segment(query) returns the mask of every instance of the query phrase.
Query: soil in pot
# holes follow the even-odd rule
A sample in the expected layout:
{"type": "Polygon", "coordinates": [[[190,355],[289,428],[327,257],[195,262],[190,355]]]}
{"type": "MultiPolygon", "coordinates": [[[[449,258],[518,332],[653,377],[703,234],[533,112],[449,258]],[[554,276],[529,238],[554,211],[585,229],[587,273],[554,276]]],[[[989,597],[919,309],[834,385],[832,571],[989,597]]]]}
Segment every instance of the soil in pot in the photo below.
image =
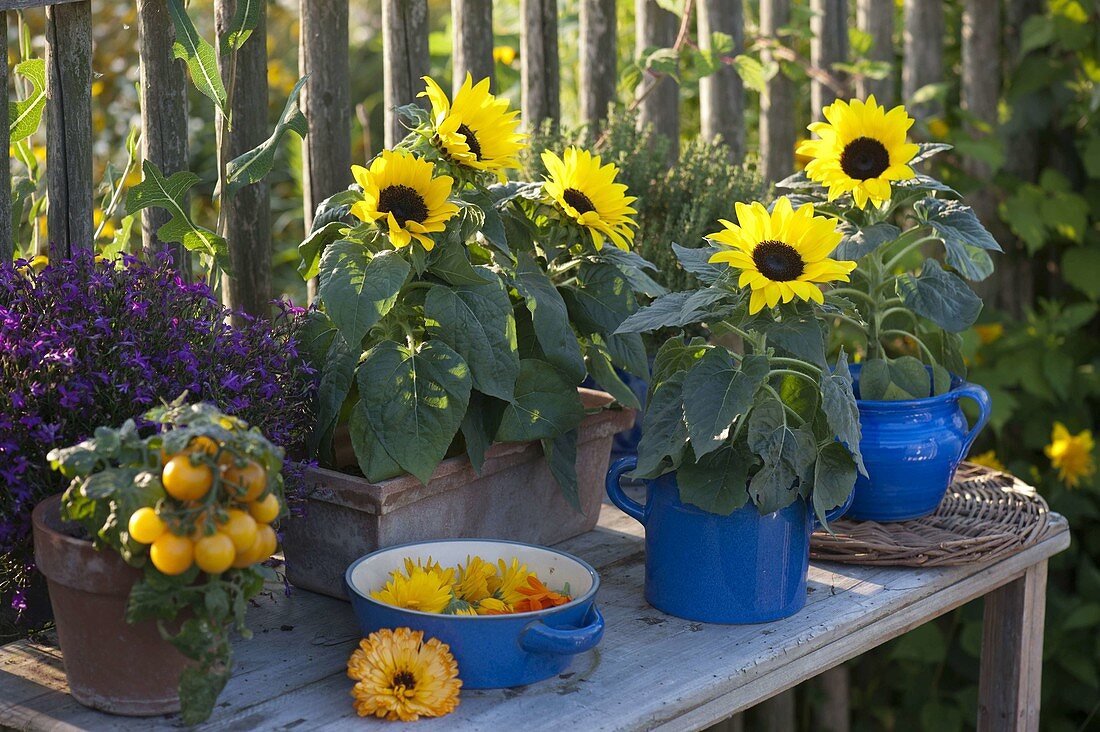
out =
{"type": "Polygon", "coordinates": [[[181,672],[190,662],[177,649],[162,638],[154,620],[132,624],[126,623],[125,612],[131,588],[142,575],[141,571],[129,566],[114,551],[96,551],[91,542],[73,535],[72,527],[61,521],[59,495],[41,502],[33,512],[34,539],[36,563],[46,579],[71,694],[80,704],[111,713],[132,716],[159,715],[179,711],[178,686],[181,672]]]}

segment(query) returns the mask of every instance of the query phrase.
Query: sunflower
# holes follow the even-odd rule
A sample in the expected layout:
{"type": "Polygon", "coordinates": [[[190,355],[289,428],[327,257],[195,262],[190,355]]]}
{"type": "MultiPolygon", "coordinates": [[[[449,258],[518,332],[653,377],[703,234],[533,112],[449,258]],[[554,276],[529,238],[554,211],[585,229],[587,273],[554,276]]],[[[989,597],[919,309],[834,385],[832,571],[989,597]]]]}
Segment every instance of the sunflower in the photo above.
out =
{"type": "Polygon", "coordinates": [[[778,198],[771,213],[758,201],[749,206],[738,202],[735,207],[739,224],[720,219],[725,229],[706,237],[730,248],[711,255],[710,262],[724,262],[741,271],[739,286],[752,288],[748,314],[759,312],[764,306],[773,307],[781,300],[789,302],[796,297],[809,301],[824,302],[822,292],[814,283],[849,280],[849,274],[856,266],[856,262],[832,260],[828,257],[843,238],[837,229],[838,221],[831,217],[815,216],[812,204],[807,203],[795,210],[786,196],[778,198]]]}
{"type": "Polygon", "coordinates": [[[431,102],[436,144],[451,161],[472,169],[494,173],[501,182],[505,180],[503,169],[520,167],[516,156],[526,145],[526,135],[517,131],[520,123],[518,110],[509,111],[509,102],[505,99],[499,99],[489,92],[490,81],[487,77],[474,86],[471,75],[467,73],[465,81],[456,94],[452,103],[439,85],[429,77],[422,77],[427,87],[419,96],[427,96],[431,102]]]}
{"type": "Polygon", "coordinates": [[[915,173],[908,164],[918,150],[918,145],[906,142],[906,134],[914,121],[900,105],[889,111],[877,104],[873,95],[864,102],[855,98],[849,102],[838,100],[822,110],[827,122],[815,122],[807,128],[818,135],[819,139],[808,140],[799,145],[796,154],[811,156],[804,170],[810,179],[828,187],[828,199],[832,201],[845,193],[851,193],[858,208],[864,208],[869,199],[877,207],[891,198],[891,181],[914,178],[915,173]]]}
{"type": "Polygon", "coordinates": [[[636,223],[630,216],[637,212],[631,205],[637,198],[626,194],[628,187],[615,181],[619,169],[613,164],[601,165],[601,158],[575,147],[568,147],[562,159],[549,151],[543,152],[542,160],[549,174],[543,190],[552,202],[572,220],[587,229],[597,250],[602,249],[605,235],[621,250],[627,250],[633,240],[636,223]]]}
{"type": "Polygon", "coordinates": [[[430,234],[444,231],[447,221],[458,212],[458,206],[448,200],[454,180],[448,176],[433,177],[435,165],[403,151],[385,150],[372,161],[369,169],[359,166],[352,166],[353,177],[363,189],[364,199],[352,205],[351,213],[363,221],[374,222],[388,232],[392,244],[398,248],[407,246],[416,238],[428,252],[435,246],[430,234]]]}
{"type": "Polygon", "coordinates": [[[1059,471],[1059,479],[1069,488],[1077,488],[1083,479],[1088,481],[1096,472],[1096,465],[1092,454],[1095,446],[1091,430],[1085,430],[1075,435],[1071,435],[1065,425],[1060,422],[1055,422],[1052,432],[1051,443],[1043,449],[1053,467],[1059,471]]]}
{"type": "Polygon", "coordinates": [[[461,684],[456,663],[447,645],[434,638],[424,641],[423,632],[399,627],[395,630],[382,629],[363,639],[348,660],[347,673],[356,683],[351,693],[359,715],[411,722],[423,717],[438,717],[452,712],[458,704],[461,684]]]}
{"type": "Polygon", "coordinates": [[[393,606],[429,613],[441,613],[449,604],[453,597],[451,580],[452,570],[442,572],[437,569],[428,569],[418,566],[412,566],[407,575],[400,572],[392,572],[390,581],[381,589],[371,593],[372,598],[393,606]]]}

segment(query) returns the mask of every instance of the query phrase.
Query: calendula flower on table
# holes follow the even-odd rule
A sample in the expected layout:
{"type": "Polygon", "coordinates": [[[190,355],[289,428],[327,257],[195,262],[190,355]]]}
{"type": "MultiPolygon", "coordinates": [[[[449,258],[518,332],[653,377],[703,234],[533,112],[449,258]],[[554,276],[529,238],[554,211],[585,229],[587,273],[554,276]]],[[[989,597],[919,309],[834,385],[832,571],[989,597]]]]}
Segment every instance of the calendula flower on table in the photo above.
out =
{"type": "Polygon", "coordinates": [[[534,575],[530,575],[525,586],[517,587],[516,592],[524,598],[514,606],[515,612],[531,612],[558,606],[567,603],[572,599],[566,595],[552,591],[548,588],[534,575]]]}
{"type": "Polygon", "coordinates": [[[544,185],[544,193],[553,205],[588,232],[596,249],[602,249],[606,236],[618,249],[627,250],[634,237],[634,229],[637,225],[632,216],[637,211],[632,206],[637,197],[627,195],[627,186],[616,182],[618,168],[613,164],[601,165],[601,158],[575,147],[568,147],[561,158],[549,151],[542,153],[542,161],[549,174],[544,185]]]}
{"type": "Polygon", "coordinates": [[[390,581],[381,589],[371,593],[372,598],[393,606],[430,613],[441,613],[453,599],[452,570],[444,572],[437,569],[427,569],[414,565],[407,574],[392,572],[390,581]]]}
{"type": "Polygon", "coordinates": [[[423,717],[438,717],[452,712],[458,706],[461,681],[458,677],[458,668],[448,646],[433,638],[425,641],[422,632],[399,627],[397,630],[382,629],[362,640],[347,662],[347,673],[356,683],[351,693],[358,715],[410,722],[423,717]]]}
{"type": "Polygon", "coordinates": [[[815,216],[812,204],[804,204],[795,210],[786,196],[778,198],[771,213],[758,201],[750,205],[736,203],[737,223],[721,220],[724,230],[706,236],[724,248],[710,257],[711,263],[722,262],[741,271],[738,286],[751,288],[748,314],[758,313],[764,306],[773,307],[780,301],[789,302],[795,298],[823,303],[823,295],[816,283],[849,280],[849,275],[856,266],[855,262],[830,259],[829,255],[841,241],[842,235],[837,229],[838,221],[832,217],[815,216]]]}
{"type": "Polygon", "coordinates": [[[448,220],[458,212],[458,206],[448,200],[454,184],[450,176],[434,176],[435,165],[404,151],[385,150],[372,161],[370,167],[352,166],[353,177],[363,189],[364,199],[351,206],[350,213],[363,221],[376,223],[386,232],[395,249],[407,246],[415,239],[429,252],[435,246],[430,234],[444,231],[448,220]]]}
{"type": "Polygon", "coordinates": [[[451,102],[441,87],[430,77],[422,77],[427,88],[419,94],[430,99],[435,136],[434,141],[446,157],[455,163],[475,170],[491,172],[503,183],[505,169],[520,167],[516,156],[526,145],[527,136],[519,131],[519,110],[510,110],[508,100],[494,96],[489,90],[490,82],[487,77],[474,85],[468,72],[464,82],[451,102]]]}
{"type": "Polygon", "coordinates": [[[1082,481],[1090,479],[1097,472],[1093,452],[1095,446],[1091,430],[1084,430],[1076,434],[1071,434],[1062,422],[1054,422],[1050,444],[1043,449],[1050,460],[1052,467],[1058,470],[1059,478],[1069,489],[1079,487],[1082,481]]]}
{"type": "Polygon", "coordinates": [[[919,150],[918,145],[907,142],[907,133],[914,121],[900,105],[888,111],[871,96],[865,101],[853,99],[849,102],[838,100],[824,108],[823,114],[827,121],[813,123],[807,128],[819,138],[805,141],[798,147],[797,154],[812,157],[804,169],[808,177],[828,188],[828,199],[832,201],[846,193],[851,193],[857,207],[864,208],[868,201],[877,206],[891,199],[891,182],[913,178],[915,174],[909,163],[919,150]]]}

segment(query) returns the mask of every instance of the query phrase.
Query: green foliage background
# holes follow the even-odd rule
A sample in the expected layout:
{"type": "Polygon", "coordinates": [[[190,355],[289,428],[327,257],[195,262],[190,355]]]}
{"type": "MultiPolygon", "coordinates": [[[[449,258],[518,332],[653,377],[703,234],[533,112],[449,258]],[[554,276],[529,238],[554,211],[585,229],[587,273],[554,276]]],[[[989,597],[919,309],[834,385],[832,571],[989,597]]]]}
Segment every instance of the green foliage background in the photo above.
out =
{"type": "MultiPolygon", "coordinates": [[[[994,398],[994,418],[975,451],[993,450],[1009,469],[1037,487],[1054,509],[1066,515],[1074,531],[1072,548],[1052,560],[1048,598],[1043,694],[1043,728],[1060,732],[1100,727],[1100,491],[1093,477],[1074,490],[1064,488],[1043,453],[1054,421],[1064,422],[1072,432],[1095,428],[1100,389],[1100,321],[1096,318],[1100,294],[1100,9],[1085,0],[1048,0],[1018,28],[1004,25],[1005,72],[996,126],[978,124],[961,109],[958,73],[962,0],[945,2],[945,82],[920,91],[919,97],[945,111],[917,122],[914,138],[952,142],[957,148],[933,172],[966,194],[981,192],[992,201],[988,223],[1008,250],[985,294],[987,305],[980,328],[965,335],[972,380],[987,386],[994,398]],[[972,175],[968,160],[985,162],[989,174],[972,175]]],[[[855,730],[968,729],[974,725],[981,604],[973,603],[851,663],[855,730]]],[[[689,284],[664,247],[674,238],[691,247],[712,224],[713,212],[757,195],[757,183],[698,142],[697,82],[683,79],[685,145],[679,164],[667,175],[658,168],[659,154],[638,154],[655,142],[628,133],[629,124],[615,124],[602,152],[623,165],[625,181],[647,200],[641,213],[640,253],[664,267],[673,290],[689,284]]],[[[135,10],[133,3],[96,3],[94,131],[97,179],[125,165],[124,140],[138,120],[135,10]]],[[[351,95],[357,106],[354,158],[361,162],[381,146],[381,42],[379,0],[352,3],[351,95]]],[[[272,177],[276,288],[302,301],[305,289],[294,268],[302,232],[300,153],[296,140],[280,153],[272,177]]],[[[273,124],[297,75],[297,0],[269,1],[270,107],[273,124]]],[[[190,110],[192,167],[204,180],[194,199],[196,218],[205,220],[215,173],[213,116],[207,101],[193,93],[190,110]]],[[[560,0],[563,127],[570,131],[576,122],[578,0],[560,0]]],[[[430,0],[432,75],[450,78],[449,2],[430,0]]],[[[619,2],[621,99],[632,97],[633,3],[619,2]]],[[[519,1],[494,2],[497,45],[519,49],[519,1]]],[[[747,149],[755,149],[761,69],[747,62],[747,149]]],[[[788,42],[803,58],[808,57],[809,11],[806,0],[795,1],[788,42]]],[[[30,160],[13,160],[13,171],[41,189],[42,139],[36,135],[30,160]]],[[[519,60],[496,63],[498,90],[518,103],[519,60]]],[[[213,37],[211,0],[194,0],[189,8],[206,36],[213,37]]],[[[35,57],[42,56],[42,11],[25,13],[35,57]]],[[[798,82],[797,99],[808,100],[808,78],[797,65],[781,68],[798,82]]],[[[898,66],[886,69],[856,59],[852,68],[870,74],[890,73],[900,88],[898,66]]],[[[757,3],[746,3],[746,40],[756,37],[757,3]]],[[[814,729],[812,688],[800,716],[803,729],[814,729]]],[[[856,54],[867,51],[867,38],[853,29],[849,40],[856,54]]],[[[791,111],[800,130],[809,120],[808,102],[791,111]]],[[[20,230],[23,241],[29,241],[37,220],[24,216],[20,230]]],[[[8,63],[20,61],[14,28],[8,42],[8,63]]],[[[899,1],[895,47],[900,48],[903,23],[899,1]]],[[[559,146],[563,140],[536,137],[537,146],[559,146]]],[[[566,139],[583,139],[584,130],[566,133],[566,139]]]]}

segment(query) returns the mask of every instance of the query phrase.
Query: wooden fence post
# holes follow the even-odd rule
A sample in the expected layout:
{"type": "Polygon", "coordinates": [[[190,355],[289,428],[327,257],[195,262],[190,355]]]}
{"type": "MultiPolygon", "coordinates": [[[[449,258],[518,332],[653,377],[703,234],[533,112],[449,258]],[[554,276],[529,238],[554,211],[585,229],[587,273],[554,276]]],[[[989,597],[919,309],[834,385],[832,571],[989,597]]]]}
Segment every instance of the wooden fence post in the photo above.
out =
{"type": "MultiPolygon", "coordinates": [[[[793,170],[794,162],[795,124],[792,112],[794,97],[792,81],[780,71],[768,81],[761,97],[760,129],[761,165],[761,174],[765,182],[775,182],[789,175],[793,170]]],[[[778,30],[790,23],[790,0],[760,0],[760,31],[762,38],[778,42],[778,30]]],[[[774,59],[773,54],[765,48],[761,55],[766,64],[774,59]]]]}
{"type": "MultiPolygon", "coordinates": [[[[223,192],[221,204],[225,210],[226,230],[233,277],[223,276],[223,291],[227,307],[255,316],[270,315],[272,255],[269,187],[265,180],[242,188],[230,197],[223,192]]],[[[227,162],[254,148],[268,137],[267,104],[268,96],[266,34],[266,4],[261,4],[259,20],[251,35],[234,54],[218,56],[223,80],[230,97],[227,111],[231,116],[233,126],[226,139],[220,141],[219,148],[227,162]]],[[[238,0],[215,0],[215,27],[219,38],[232,19],[238,0]]]]}
{"type": "Polygon", "coordinates": [[[89,0],[46,7],[46,108],[48,216],[48,230],[51,256],[66,256],[80,249],[90,249],[94,247],[92,160],[91,97],[92,72],[91,67],[92,39],[91,5],[89,0]]]}
{"type": "Polygon", "coordinates": [[[452,0],[453,49],[452,66],[453,70],[452,89],[456,93],[461,86],[468,71],[472,76],[475,84],[485,78],[490,78],[490,88],[495,91],[493,48],[494,44],[493,27],[492,0],[452,0]]]}
{"type": "Polygon", "coordinates": [[[757,724],[752,728],[761,732],[794,732],[796,725],[796,704],[795,689],[791,688],[765,700],[753,708],[757,724]]]}
{"type": "Polygon", "coordinates": [[[609,105],[616,97],[617,70],[616,21],[615,0],[580,0],[580,75],[579,94],[580,116],[582,122],[591,123],[604,119],[607,115],[609,105]]]}
{"type": "MultiPolygon", "coordinates": [[[[428,22],[428,0],[382,0],[384,73],[384,115],[385,145],[391,147],[404,139],[406,131],[395,112],[397,107],[416,102],[426,106],[424,100],[415,96],[424,88],[421,78],[429,73],[428,22]]],[[[339,49],[339,53],[346,53],[345,49],[339,49]]]]}
{"type": "Polygon", "coordinates": [[[857,85],[857,95],[864,99],[873,93],[879,103],[889,107],[893,104],[895,99],[893,66],[897,60],[893,43],[894,19],[894,0],[857,0],[857,27],[871,37],[872,45],[868,56],[870,60],[890,63],[892,67],[890,73],[882,79],[859,78],[857,85]]]}
{"type": "MultiPolygon", "coordinates": [[[[978,122],[970,128],[971,135],[980,136],[995,130],[997,122],[997,106],[1000,94],[1000,4],[998,0],[966,0],[963,13],[962,32],[962,60],[961,105],[978,122]]],[[[997,217],[997,202],[994,190],[989,185],[984,185],[974,193],[971,204],[981,220],[992,222],[997,217]]],[[[980,181],[988,181],[992,171],[987,163],[968,156],[965,162],[966,171],[980,181]]]]}
{"type": "MultiPolygon", "coordinates": [[[[300,107],[315,134],[308,134],[302,143],[303,195],[305,231],[310,232],[317,206],[326,198],[348,187],[351,182],[351,120],[349,56],[333,49],[347,49],[349,40],[349,21],[348,0],[300,0],[299,75],[310,77],[302,89],[300,107]]],[[[316,294],[316,279],[307,282],[308,297],[311,302],[316,294]]]]}
{"type": "Polygon", "coordinates": [[[560,116],[560,64],[558,51],[557,13],[556,0],[521,0],[521,33],[520,44],[522,117],[527,131],[536,130],[545,119],[558,120],[560,116]]]}
{"type": "MultiPolygon", "coordinates": [[[[172,49],[176,35],[169,14],[166,0],[138,0],[137,10],[140,45],[140,97],[142,125],[141,156],[156,165],[166,177],[189,168],[188,150],[187,81],[183,62],[175,59],[172,49]]],[[[155,234],[171,217],[167,210],[157,207],[147,207],[141,215],[143,249],[148,253],[169,250],[177,267],[186,275],[190,270],[189,254],[181,244],[161,242],[155,234]]]]}
{"type": "MultiPolygon", "coordinates": [[[[654,77],[645,76],[636,91],[639,100],[637,121],[640,129],[651,125],[654,132],[669,139],[668,162],[672,163],[679,157],[680,118],[679,109],[679,85],[674,78],[666,74],[654,77]]],[[[635,0],[636,56],[641,57],[645,49],[651,47],[671,48],[675,44],[680,21],[675,14],[661,7],[656,0],[635,0]]]]}
{"type": "MultiPolygon", "coordinates": [[[[843,79],[844,75],[834,70],[833,65],[847,60],[848,52],[848,9],[847,0],[811,0],[810,5],[813,15],[811,21],[812,36],[811,43],[811,64],[839,79],[843,79]]],[[[838,92],[815,78],[811,84],[811,104],[813,119],[824,120],[822,109],[836,100],[838,92]]]]}
{"type": "MultiPolygon", "coordinates": [[[[717,72],[700,80],[700,106],[701,130],[704,138],[711,139],[720,136],[730,149],[732,159],[738,163],[744,158],[744,90],[740,76],[732,65],[723,64],[717,72]]],[[[733,46],[729,55],[734,56],[743,52],[743,0],[700,0],[698,7],[698,41],[702,50],[712,50],[712,33],[724,33],[732,38],[733,46]]]]}
{"type": "MultiPolygon", "coordinates": [[[[935,0],[904,0],[904,57],[902,77],[903,102],[910,103],[915,93],[925,86],[942,81],[943,27],[943,4],[935,0]]],[[[940,112],[940,105],[937,101],[918,105],[912,105],[909,111],[912,116],[926,119],[940,112]]]]}
{"type": "Polygon", "coordinates": [[[815,680],[823,696],[816,713],[814,728],[826,732],[850,732],[850,686],[849,671],[847,665],[840,665],[821,673],[815,680]]]}
{"type": "MultiPolygon", "coordinates": [[[[14,246],[11,215],[12,209],[10,155],[4,155],[0,161],[0,263],[10,262],[14,255],[14,246]]],[[[7,58],[5,57],[0,73],[0,108],[7,110],[9,102],[9,83],[7,58]]],[[[0,130],[0,147],[6,150],[10,148],[10,127],[5,123],[0,130]]],[[[0,10],[0,33],[7,44],[7,10],[0,10]]]]}

